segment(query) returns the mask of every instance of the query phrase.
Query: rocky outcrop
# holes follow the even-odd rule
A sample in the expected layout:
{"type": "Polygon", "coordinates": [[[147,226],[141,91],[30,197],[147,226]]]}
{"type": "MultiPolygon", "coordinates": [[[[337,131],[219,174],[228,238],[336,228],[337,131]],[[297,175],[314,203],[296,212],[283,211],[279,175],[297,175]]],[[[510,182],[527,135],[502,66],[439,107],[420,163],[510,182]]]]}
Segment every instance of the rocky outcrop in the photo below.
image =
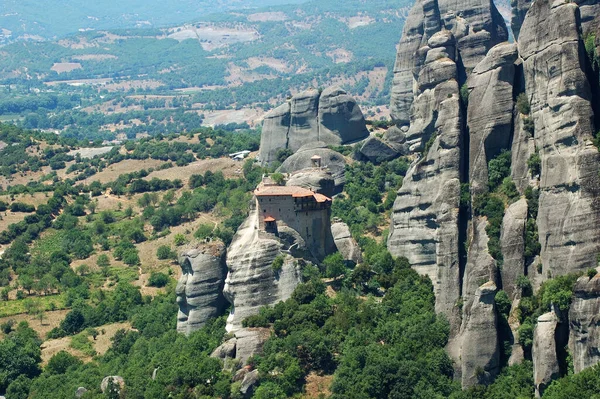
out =
{"type": "Polygon", "coordinates": [[[319,99],[318,119],[319,125],[319,136],[318,140],[331,144],[342,144],[354,142],[367,138],[369,133],[366,126],[364,117],[360,108],[352,96],[348,95],[344,90],[339,87],[330,87],[323,90],[319,99]]]}
{"type": "Polygon", "coordinates": [[[360,150],[360,154],[368,160],[376,164],[387,161],[391,160],[399,156],[399,152],[389,144],[382,140],[374,136],[371,136],[365,141],[360,150]]]}
{"type": "MultiPolygon", "coordinates": [[[[125,387],[125,383],[124,379],[120,376],[114,375],[116,376],[110,376],[104,377],[101,383],[100,387],[103,394],[106,393],[109,387],[109,383],[112,382],[113,386],[116,391],[117,396],[124,387],[125,387]]],[[[110,393],[114,394],[114,391],[110,393]]]]}
{"type": "Polygon", "coordinates": [[[177,320],[177,331],[188,335],[204,326],[209,319],[218,317],[225,308],[227,304],[222,292],[224,285],[227,269],[225,262],[225,246],[220,240],[209,243],[196,243],[189,246],[180,253],[179,262],[182,270],[182,274],[176,287],[177,301],[179,308],[177,320]]]}
{"type": "Polygon", "coordinates": [[[534,331],[532,355],[534,370],[534,382],[536,393],[536,397],[541,397],[545,389],[552,381],[560,376],[560,372],[558,363],[557,350],[555,336],[558,326],[559,320],[554,312],[548,312],[539,317],[534,331]]]}
{"type": "Polygon", "coordinates": [[[358,264],[362,262],[362,257],[361,250],[357,243],[352,236],[349,228],[347,224],[342,222],[337,222],[332,224],[331,229],[334,241],[337,249],[344,259],[345,260],[354,264],[358,264]]]}
{"type": "Polygon", "coordinates": [[[515,62],[518,57],[516,44],[503,43],[492,48],[485,57],[473,70],[467,82],[470,94],[467,116],[470,137],[469,174],[469,179],[472,195],[488,192],[488,162],[499,154],[503,150],[510,149],[513,120],[513,84],[515,77],[515,62]]]}
{"type": "Polygon", "coordinates": [[[584,56],[579,34],[581,28],[578,7],[573,3],[538,0],[531,5],[521,29],[519,44],[519,51],[523,61],[526,92],[529,98],[535,127],[534,138],[541,157],[540,196],[537,222],[541,244],[541,258],[544,276],[555,276],[596,266],[596,256],[600,251],[600,210],[599,153],[591,141],[594,130],[590,88],[584,70],[584,56]]]}
{"type": "Polygon", "coordinates": [[[277,159],[278,151],[288,149],[295,152],[305,145],[321,141],[329,145],[338,145],[352,143],[368,137],[368,132],[363,115],[355,100],[340,88],[336,87],[326,88],[321,94],[318,90],[312,89],[300,93],[292,97],[288,102],[271,111],[265,116],[262,131],[259,157],[263,165],[268,165],[277,159]]]}
{"type": "MultiPolygon", "coordinates": [[[[258,313],[260,308],[267,305],[271,305],[289,298],[301,279],[298,263],[293,257],[283,252],[286,248],[283,242],[273,235],[258,231],[258,224],[257,209],[252,209],[246,221],[241,225],[228,249],[227,258],[228,273],[225,282],[224,295],[231,304],[231,310],[226,327],[228,332],[236,332],[240,330],[242,322],[247,317],[258,313]],[[281,270],[273,270],[273,262],[277,256],[286,256],[281,270]]],[[[240,343],[238,339],[238,352],[240,349],[240,343]]]]}
{"type": "MultiPolygon", "coordinates": [[[[395,256],[405,256],[417,271],[430,277],[433,283],[436,296],[436,310],[445,314],[452,322],[455,305],[460,295],[459,244],[458,217],[459,213],[462,111],[460,105],[458,84],[456,78],[457,71],[454,62],[448,58],[430,60],[430,66],[419,77],[419,95],[413,103],[411,111],[411,124],[405,138],[413,150],[425,148],[425,142],[429,142],[423,157],[414,162],[408,171],[393,207],[392,223],[388,240],[388,249],[395,256]],[[447,75],[435,74],[438,65],[447,75]],[[454,65],[454,72],[448,67],[450,63],[454,65]]],[[[452,43],[452,35],[444,33],[437,36],[430,43],[434,49],[447,49],[452,43]]]]}
{"type": "Polygon", "coordinates": [[[496,286],[490,281],[477,288],[471,301],[465,303],[464,319],[461,334],[461,349],[460,353],[461,363],[461,380],[463,388],[478,384],[486,384],[491,382],[499,372],[499,355],[497,333],[497,324],[494,298],[497,290],[496,286]]]}
{"type": "Polygon", "coordinates": [[[502,286],[512,300],[518,294],[517,281],[520,276],[524,276],[525,272],[525,261],[524,257],[525,243],[525,230],[528,209],[526,200],[523,198],[509,206],[504,215],[501,232],[500,243],[504,261],[501,271],[502,286]]]}
{"type": "Polygon", "coordinates": [[[585,276],[580,277],[575,285],[573,299],[569,312],[570,334],[569,346],[572,354],[574,370],[577,373],[600,362],[600,276],[597,275],[592,278],[585,276]]]}
{"type": "MultiPolygon", "coordinates": [[[[412,103],[414,99],[416,85],[415,84],[427,59],[430,45],[428,41],[434,34],[444,30],[451,31],[456,40],[456,48],[461,60],[461,72],[463,67],[468,74],[484,56],[491,47],[507,40],[508,34],[504,21],[492,1],[424,0],[417,0],[406,20],[395,63],[391,103],[391,115],[398,125],[405,125],[409,123],[412,103]]],[[[438,50],[430,54],[429,57],[443,57],[450,54],[438,50]]]]}
{"type": "Polygon", "coordinates": [[[307,169],[303,169],[290,175],[286,182],[286,186],[293,186],[302,187],[322,194],[331,197],[336,193],[335,181],[330,171],[318,168],[309,168],[307,169]]]}
{"type": "Polygon", "coordinates": [[[327,148],[327,144],[322,142],[315,142],[303,146],[295,153],[284,161],[278,171],[284,173],[293,173],[301,170],[313,168],[314,164],[311,158],[316,155],[321,157],[321,166],[330,172],[334,179],[336,193],[341,191],[345,182],[345,173],[346,159],[339,153],[327,148]]]}

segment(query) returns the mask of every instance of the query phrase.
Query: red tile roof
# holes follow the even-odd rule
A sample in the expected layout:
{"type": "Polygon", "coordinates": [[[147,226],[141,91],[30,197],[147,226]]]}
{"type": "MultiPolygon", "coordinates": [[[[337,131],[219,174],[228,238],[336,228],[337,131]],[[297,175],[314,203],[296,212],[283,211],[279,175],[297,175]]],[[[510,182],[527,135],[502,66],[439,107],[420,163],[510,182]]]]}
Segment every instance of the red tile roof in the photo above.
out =
{"type": "Polygon", "coordinates": [[[300,187],[296,186],[259,186],[254,192],[255,195],[259,197],[276,196],[290,196],[294,198],[299,198],[314,197],[315,200],[320,203],[327,202],[327,201],[331,202],[332,199],[322,194],[313,192],[313,191],[300,187]]]}
{"type": "Polygon", "coordinates": [[[276,219],[270,216],[266,216],[268,217],[265,217],[264,221],[267,222],[275,222],[276,220],[276,219]]]}

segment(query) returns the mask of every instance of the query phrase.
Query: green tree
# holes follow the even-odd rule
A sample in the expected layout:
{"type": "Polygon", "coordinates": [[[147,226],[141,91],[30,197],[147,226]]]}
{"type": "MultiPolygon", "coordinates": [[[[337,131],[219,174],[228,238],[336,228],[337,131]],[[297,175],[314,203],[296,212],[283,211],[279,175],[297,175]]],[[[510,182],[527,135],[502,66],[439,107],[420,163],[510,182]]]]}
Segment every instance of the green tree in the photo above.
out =
{"type": "Polygon", "coordinates": [[[175,257],[175,253],[172,250],[170,246],[166,245],[161,245],[157,250],[157,258],[160,260],[172,259],[175,257]]]}
{"type": "Polygon", "coordinates": [[[326,257],[323,262],[325,269],[326,276],[332,278],[337,278],[346,273],[346,269],[345,262],[342,255],[338,252],[333,254],[326,257]]]}

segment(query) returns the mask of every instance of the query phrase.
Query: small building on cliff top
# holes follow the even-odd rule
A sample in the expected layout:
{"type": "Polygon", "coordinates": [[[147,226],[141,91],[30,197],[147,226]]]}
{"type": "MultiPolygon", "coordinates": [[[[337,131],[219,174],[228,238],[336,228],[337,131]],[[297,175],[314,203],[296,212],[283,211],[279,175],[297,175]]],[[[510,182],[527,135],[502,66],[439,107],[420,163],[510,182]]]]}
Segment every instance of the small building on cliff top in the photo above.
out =
{"type": "Polygon", "coordinates": [[[316,257],[322,258],[331,252],[331,245],[333,241],[331,233],[331,224],[330,220],[332,199],[322,194],[297,186],[280,186],[267,183],[261,183],[254,192],[257,202],[259,229],[274,234],[278,234],[278,224],[283,223],[297,232],[303,239],[316,257]]]}

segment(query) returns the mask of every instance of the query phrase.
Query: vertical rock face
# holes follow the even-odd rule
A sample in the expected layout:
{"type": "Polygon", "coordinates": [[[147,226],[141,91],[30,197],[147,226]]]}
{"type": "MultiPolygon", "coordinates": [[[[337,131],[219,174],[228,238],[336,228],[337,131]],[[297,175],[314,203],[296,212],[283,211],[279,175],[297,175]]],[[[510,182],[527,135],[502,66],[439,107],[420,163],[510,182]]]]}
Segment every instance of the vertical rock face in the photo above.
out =
{"type": "Polygon", "coordinates": [[[584,60],[583,47],[579,37],[580,22],[577,4],[538,0],[532,4],[520,32],[519,51],[523,60],[526,91],[529,97],[535,128],[535,141],[540,153],[542,169],[540,183],[541,191],[538,218],[538,229],[542,246],[541,257],[545,275],[555,276],[596,266],[596,254],[600,251],[600,231],[597,227],[600,220],[600,208],[598,203],[599,177],[599,160],[598,151],[592,144],[591,139],[594,131],[590,89],[584,70],[584,60]]]}
{"type": "MultiPolygon", "coordinates": [[[[419,95],[412,106],[410,134],[407,138],[414,148],[423,148],[425,140],[431,143],[425,155],[410,167],[394,205],[388,245],[389,251],[395,256],[406,256],[417,271],[430,277],[433,283],[436,296],[436,310],[450,317],[460,294],[459,290],[458,219],[459,212],[461,133],[462,115],[456,78],[456,64],[449,58],[444,57],[430,61],[419,76],[419,95]],[[413,126],[430,126],[430,137],[422,136],[413,126]]],[[[444,34],[444,39],[430,41],[433,46],[452,43],[451,34],[444,34]]]]}
{"type": "Polygon", "coordinates": [[[559,378],[560,374],[558,363],[557,350],[555,336],[557,329],[559,320],[554,312],[549,312],[537,318],[539,319],[534,331],[533,347],[532,352],[534,371],[534,382],[536,393],[536,397],[540,397],[545,389],[553,379],[559,378]]]}
{"type": "Polygon", "coordinates": [[[488,162],[496,156],[503,150],[510,148],[513,119],[513,85],[515,77],[515,62],[518,57],[516,44],[503,43],[493,47],[486,56],[473,70],[467,82],[470,91],[467,118],[470,136],[469,177],[472,194],[480,194],[487,191],[488,179],[488,162]]]}
{"type": "Polygon", "coordinates": [[[333,144],[335,143],[339,144],[358,141],[363,139],[369,135],[362,112],[354,99],[339,87],[330,87],[323,90],[319,99],[318,117],[319,127],[319,140],[324,142],[333,144]]]}
{"type": "Polygon", "coordinates": [[[512,300],[518,292],[517,285],[517,279],[525,274],[525,263],[524,259],[525,239],[525,230],[528,209],[526,200],[523,198],[509,206],[504,215],[500,240],[504,261],[501,273],[503,288],[512,300]]]}
{"type": "Polygon", "coordinates": [[[466,1],[450,0],[419,0],[415,4],[406,20],[395,63],[391,100],[391,116],[398,125],[405,125],[410,123],[410,112],[416,88],[415,83],[426,60],[428,40],[436,33],[445,30],[451,31],[456,39],[457,49],[466,72],[469,73],[484,56],[491,47],[507,40],[508,34],[504,21],[492,1],[482,1],[470,0],[466,1]]]}
{"type": "Polygon", "coordinates": [[[531,184],[532,178],[528,165],[528,161],[531,155],[535,153],[535,140],[526,131],[524,127],[524,117],[515,109],[513,141],[512,143],[511,156],[511,177],[517,188],[520,193],[523,194],[527,187],[531,184]]]}
{"type": "Polygon", "coordinates": [[[321,94],[318,90],[312,89],[297,94],[288,102],[269,112],[264,118],[259,157],[264,166],[276,160],[277,152],[283,149],[289,149],[294,153],[305,145],[321,141],[328,145],[340,145],[362,140],[369,135],[363,115],[356,101],[343,90],[337,87],[326,88],[321,94]]]}
{"type": "Polygon", "coordinates": [[[584,276],[579,278],[575,286],[573,300],[569,312],[570,334],[570,339],[569,344],[573,358],[574,371],[577,373],[600,362],[600,278],[597,276],[591,278],[584,276]]]}
{"type": "Polygon", "coordinates": [[[225,245],[220,242],[213,242],[208,244],[197,244],[187,248],[179,255],[179,263],[182,269],[182,274],[176,287],[177,301],[179,308],[177,320],[177,332],[188,334],[201,328],[209,319],[219,316],[227,304],[222,292],[227,270],[225,263],[225,245]]]}
{"type": "Polygon", "coordinates": [[[229,270],[225,282],[224,293],[227,299],[232,304],[232,309],[228,318],[226,328],[228,332],[236,332],[241,329],[243,320],[249,316],[256,314],[262,306],[271,305],[289,298],[295,288],[301,281],[300,271],[297,263],[294,258],[283,253],[284,245],[276,236],[258,231],[258,223],[257,210],[253,209],[247,219],[238,230],[229,247],[227,255],[227,265],[229,270]],[[286,256],[281,270],[277,271],[272,266],[276,256],[286,256]]]}
{"type": "Polygon", "coordinates": [[[463,315],[464,319],[462,333],[461,363],[462,361],[461,374],[462,387],[467,387],[477,384],[490,383],[499,371],[499,356],[497,334],[496,335],[497,324],[494,298],[497,288],[492,282],[488,282],[477,289],[471,303],[466,304],[466,310],[463,315]]]}

